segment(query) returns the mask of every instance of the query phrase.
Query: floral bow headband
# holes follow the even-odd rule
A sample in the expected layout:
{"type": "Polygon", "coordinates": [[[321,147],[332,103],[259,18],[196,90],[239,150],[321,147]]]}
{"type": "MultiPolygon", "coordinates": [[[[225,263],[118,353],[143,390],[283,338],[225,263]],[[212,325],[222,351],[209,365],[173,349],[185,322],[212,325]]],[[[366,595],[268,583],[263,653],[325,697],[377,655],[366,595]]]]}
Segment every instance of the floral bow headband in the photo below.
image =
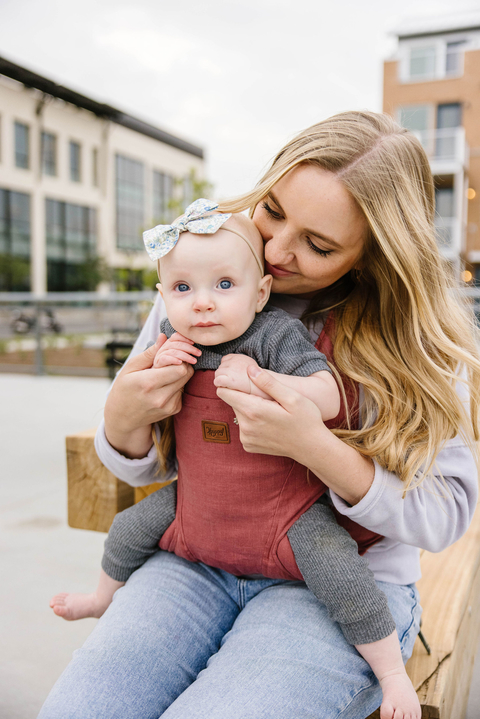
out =
{"type": "MultiPolygon", "coordinates": [[[[230,217],[231,213],[211,213],[219,207],[217,203],[202,198],[195,201],[187,207],[185,213],[173,221],[171,225],[159,225],[143,233],[143,239],[147,253],[152,260],[158,260],[163,257],[174,248],[178,241],[181,233],[188,232],[195,234],[215,234],[230,217]]],[[[254,256],[262,276],[264,275],[263,264],[250,241],[240,232],[232,228],[225,227],[224,229],[237,235],[247,243],[254,256]]]]}

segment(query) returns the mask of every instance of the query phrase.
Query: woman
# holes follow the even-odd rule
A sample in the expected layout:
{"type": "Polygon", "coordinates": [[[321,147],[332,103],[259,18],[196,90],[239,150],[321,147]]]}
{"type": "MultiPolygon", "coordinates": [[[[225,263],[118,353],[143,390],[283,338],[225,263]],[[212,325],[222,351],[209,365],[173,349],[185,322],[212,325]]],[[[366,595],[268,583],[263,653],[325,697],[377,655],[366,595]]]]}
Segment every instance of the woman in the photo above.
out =
{"type": "MultiPolygon", "coordinates": [[[[434,192],[428,162],[418,140],[384,116],[368,113],[344,113],[306,130],[286,146],[253,192],[221,209],[239,211],[249,207],[265,242],[266,269],[274,276],[275,302],[294,315],[307,317],[312,335],[318,335],[328,308],[335,305],[335,362],[341,373],[362,388],[361,428],[328,431],[313,403],[278,383],[263,371],[250,378],[278,403],[220,388],[217,394],[234,408],[245,450],[290,457],[304,464],[329,487],[337,511],[385,537],[367,552],[371,569],[390,602],[405,660],[411,654],[421,614],[414,582],[420,577],[418,546],[438,552],[461,536],[471,519],[477,500],[477,475],[474,453],[478,432],[480,368],[472,323],[448,292],[449,282],[433,236],[434,192]],[[464,388],[470,390],[470,412],[464,388]]],[[[228,718],[246,717],[363,719],[381,704],[381,692],[365,661],[344,641],[340,631],[302,582],[239,577],[159,551],[131,577],[55,687],[41,714],[42,719],[57,717],[228,718]]],[[[147,341],[156,338],[162,307],[157,303],[140,337],[132,357],[113,385],[105,410],[105,426],[97,434],[97,451],[106,465],[119,477],[137,486],[156,480],[155,449],[151,445],[151,424],[179,411],[182,388],[193,370],[184,366],[151,370],[153,358],[164,337],[142,354],[147,341]]]]}

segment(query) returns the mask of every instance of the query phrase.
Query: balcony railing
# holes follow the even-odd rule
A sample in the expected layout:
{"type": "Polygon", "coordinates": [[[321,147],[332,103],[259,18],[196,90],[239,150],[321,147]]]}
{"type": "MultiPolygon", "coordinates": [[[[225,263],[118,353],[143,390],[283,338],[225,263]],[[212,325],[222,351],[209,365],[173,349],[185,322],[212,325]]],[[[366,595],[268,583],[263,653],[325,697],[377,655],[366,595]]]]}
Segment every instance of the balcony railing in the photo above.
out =
{"type": "Polygon", "coordinates": [[[429,158],[430,162],[455,162],[465,166],[468,156],[468,147],[465,140],[465,132],[462,126],[457,128],[449,128],[430,131],[418,131],[415,133],[420,140],[429,158]]]}

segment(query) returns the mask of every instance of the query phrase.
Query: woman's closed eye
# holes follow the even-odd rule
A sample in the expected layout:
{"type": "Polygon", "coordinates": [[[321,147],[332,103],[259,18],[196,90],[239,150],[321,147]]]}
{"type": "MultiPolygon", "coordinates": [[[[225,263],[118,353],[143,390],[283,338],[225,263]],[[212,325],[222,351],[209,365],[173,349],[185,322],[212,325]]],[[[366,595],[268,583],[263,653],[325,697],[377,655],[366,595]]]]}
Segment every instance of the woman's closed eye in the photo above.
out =
{"type": "Polygon", "coordinates": [[[320,248],[316,245],[308,238],[307,237],[307,242],[309,247],[316,253],[323,257],[325,257],[331,254],[332,250],[324,250],[320,248]]]}
{"type": "Polygon", "coordinates": [[[262,208],[269,214],[271,218],[275,220],[279,220],[283,219],[283,216],[278,212],[274,210],[273,209],[268,203],[265,199],[262,203],[262,208]]]}

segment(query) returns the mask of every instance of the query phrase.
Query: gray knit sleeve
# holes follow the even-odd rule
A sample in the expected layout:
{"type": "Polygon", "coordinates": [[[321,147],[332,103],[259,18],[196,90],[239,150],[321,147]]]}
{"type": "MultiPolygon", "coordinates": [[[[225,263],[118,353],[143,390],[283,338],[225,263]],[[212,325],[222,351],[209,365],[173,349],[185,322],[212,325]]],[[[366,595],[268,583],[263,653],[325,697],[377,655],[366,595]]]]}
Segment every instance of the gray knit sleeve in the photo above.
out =
{"type": "Polygon", "coordinates": [[[134,571],[144,564],[147,559],[158,550],[158,543],[165,532],[175,518],[176,506],[176,481],[158,490],[133,506],[116,515],[105,542],[104,552],[101,565],[106,574],[117,581],[123,582],[127,580],[134,571]]]}
{"type": "Polygon", "coordinates": [[[254,335],[247,337],[238,348],[236,352],[246,354],[256,359],[259,366],[281,374],[306,377],[319,371],[330,371],[325,356],[314,347],[313,342],[307,330],[300,320],[294,319],[285,312],[277,308],[268,307],[258,316],[257,329],[254,335]]]}
{"type": "Polygon", "coordinates": [[[288,536],[298,566],[307,586],[327,609],[332,620],[338,622],[346,639],[350,644],[357,645],[375,642],[388,636],[395,630],[395,623],[388,607],[386,596],[378,587],[369,568],[367,559],[359,555],[357,544],[346,530],[337,523],[334,515],[330,508],[321,502],[317,502],[304,513],[288,531],[288,536]]]}
{"type": "MultiPolygon", "coordinates": [[[[266,339],[267,365],[270,370],[287,375],[307,377],[318,371],[330,371],[325,356],[316,349],[307,330],[300,320],[291,318],[289,315],[283,316],[287,313],[283,313],[282,319],[276,319],[266,339]]],[[[278,312],[268,314],[274,318],[278,312]]]]}

